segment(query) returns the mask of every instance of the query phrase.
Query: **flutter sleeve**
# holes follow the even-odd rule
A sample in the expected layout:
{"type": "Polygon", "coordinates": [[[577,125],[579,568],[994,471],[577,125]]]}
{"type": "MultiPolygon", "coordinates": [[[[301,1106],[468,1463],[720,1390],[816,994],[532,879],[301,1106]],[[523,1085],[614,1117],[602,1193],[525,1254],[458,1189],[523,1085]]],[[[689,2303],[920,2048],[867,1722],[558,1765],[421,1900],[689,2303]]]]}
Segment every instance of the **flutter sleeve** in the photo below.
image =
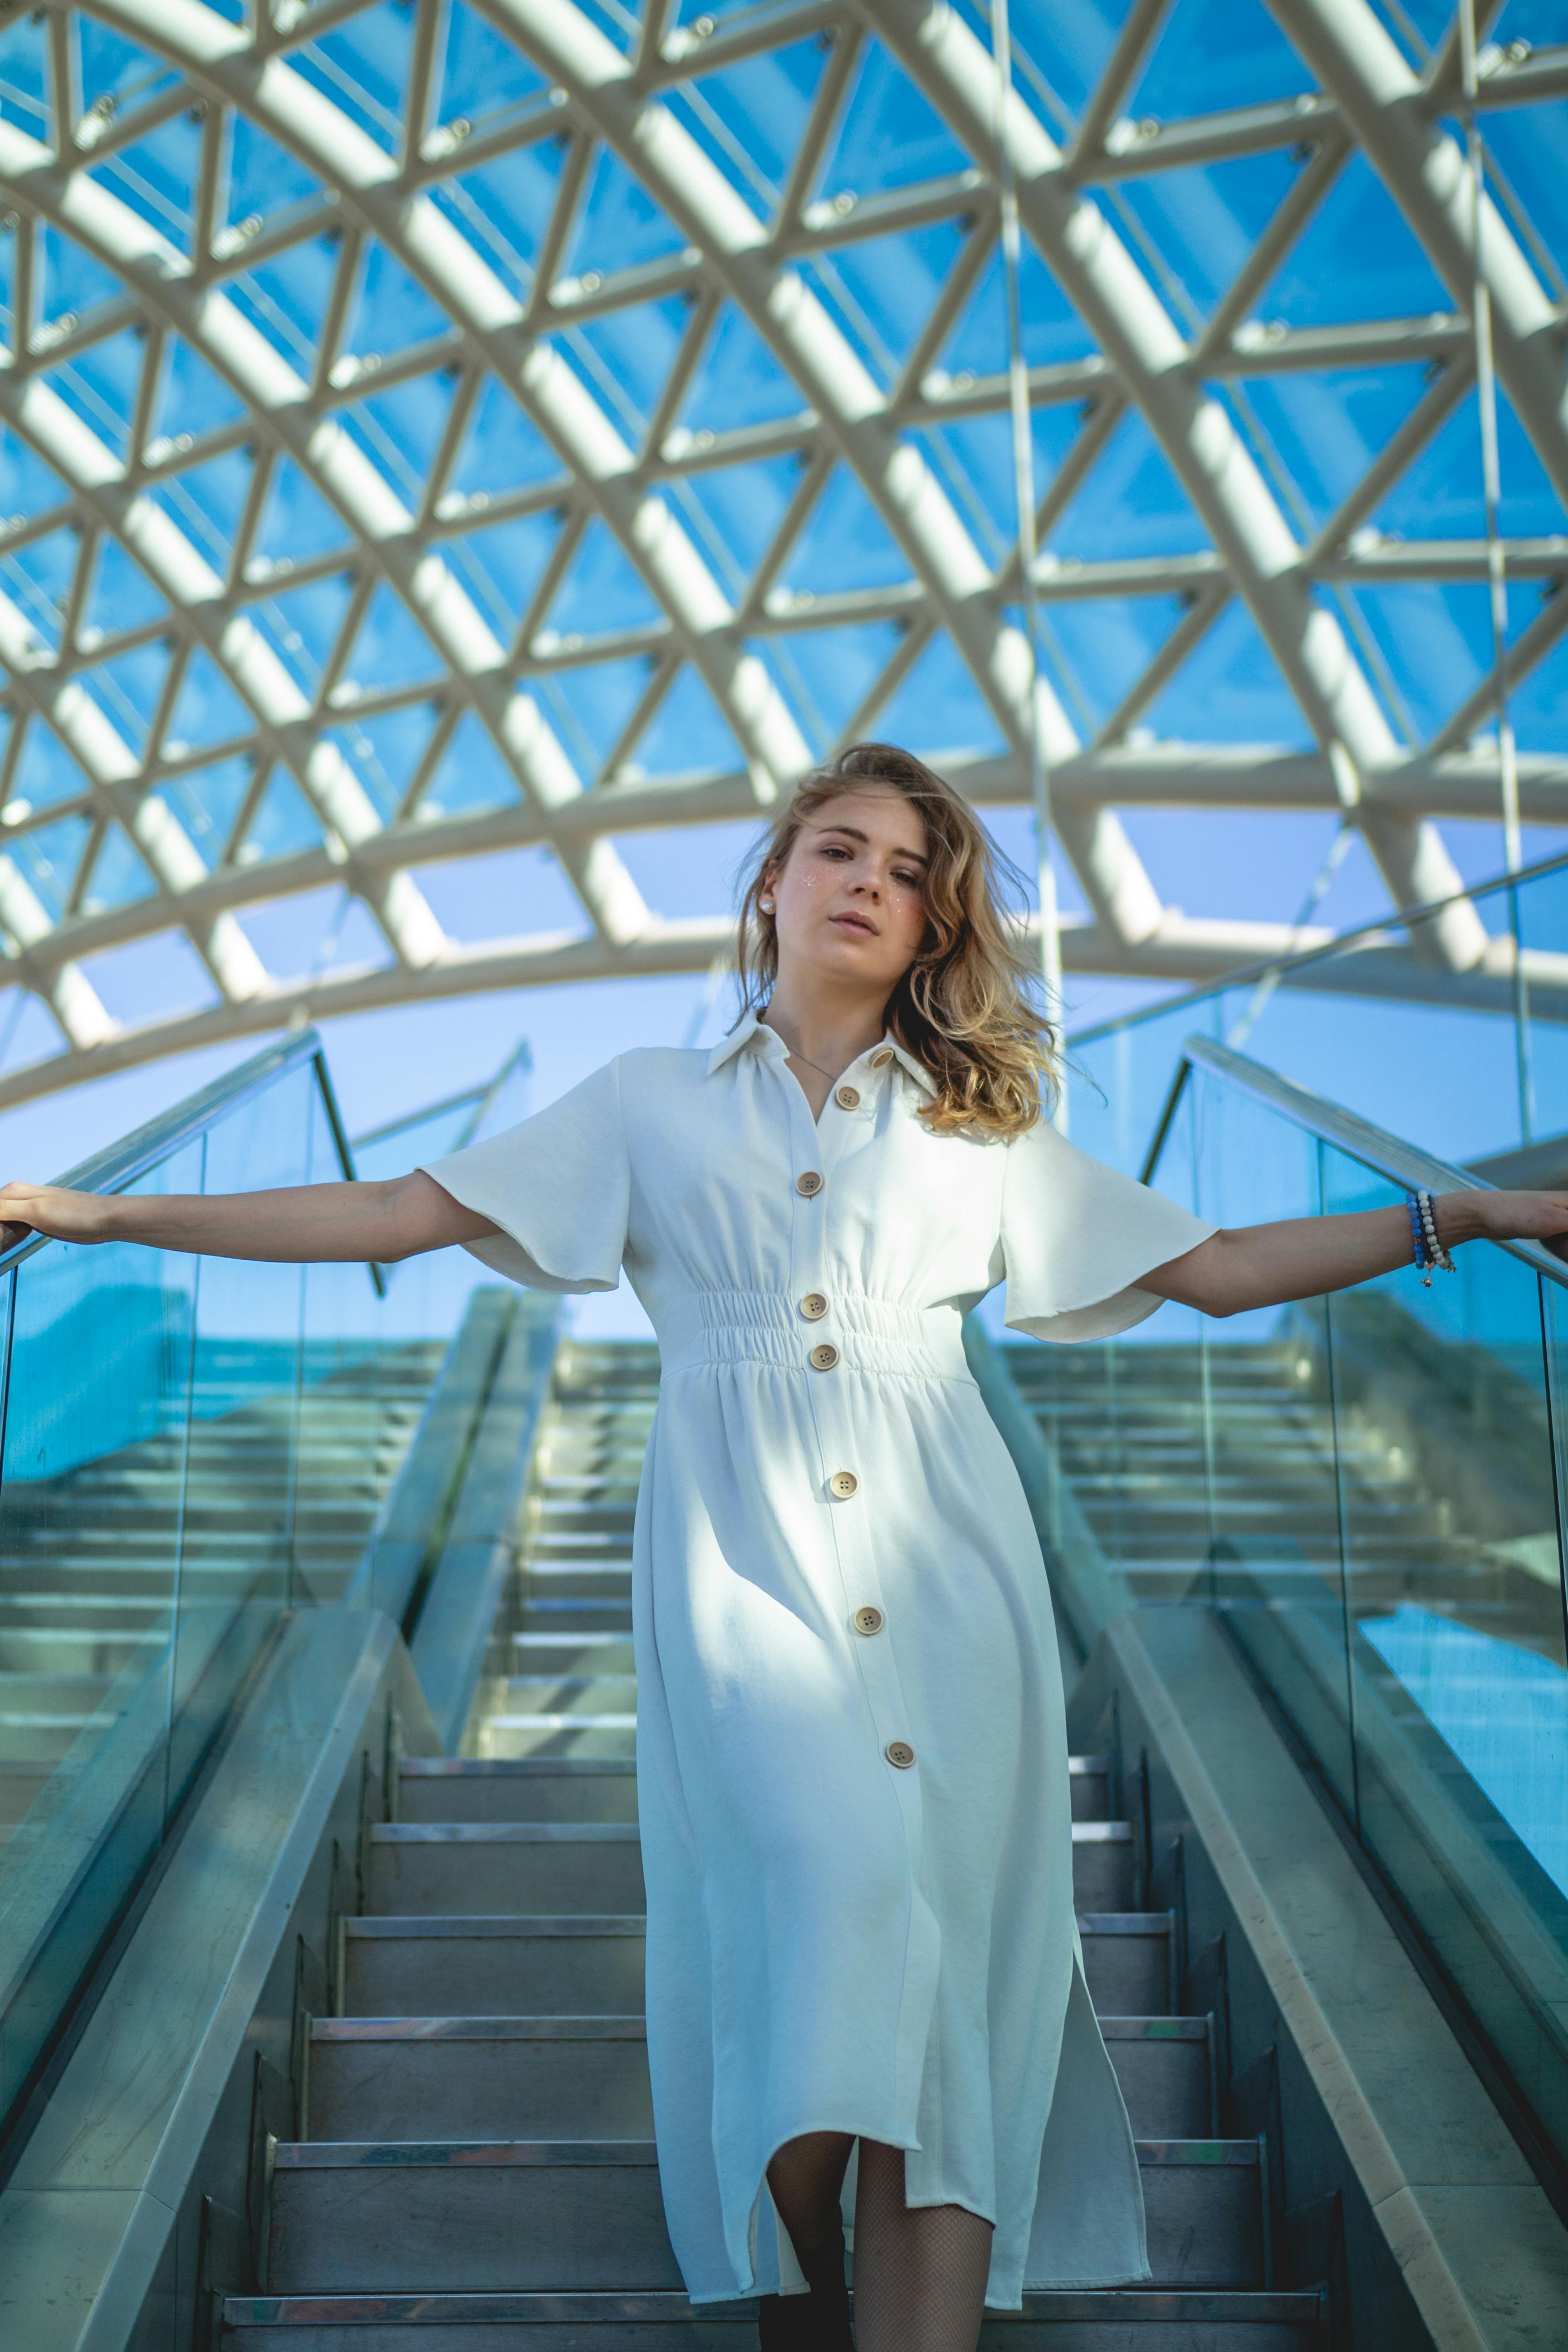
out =
{"type": "Polygon", "coordinates": [[[1005,1279],[1005,1320],[1009,1327],[1046,1341],[1068,1342],[1110,1338],[1147,1318],[1163,1302],[1158,1295],[1137,1287],[1139,1277],[1196,1246],[1218,1230],[1167,1198],[1079,1150],[1044,1118],[1005,1146],[1001,1243],[1005,1279]]]}
{"type": "Polygon", "coordinates": [[[458,1152],[423,1163],[424,1171],[462,1204],[490,1219],[500,1231],[463,1245],[485,1265],[517,1283],[548,1291],[574,1294],[615,1289],[626,1245],[630,1198],[630,1171],[621,1118],[618,1064],[612,1063],[522,1123],[458,1152]]]}

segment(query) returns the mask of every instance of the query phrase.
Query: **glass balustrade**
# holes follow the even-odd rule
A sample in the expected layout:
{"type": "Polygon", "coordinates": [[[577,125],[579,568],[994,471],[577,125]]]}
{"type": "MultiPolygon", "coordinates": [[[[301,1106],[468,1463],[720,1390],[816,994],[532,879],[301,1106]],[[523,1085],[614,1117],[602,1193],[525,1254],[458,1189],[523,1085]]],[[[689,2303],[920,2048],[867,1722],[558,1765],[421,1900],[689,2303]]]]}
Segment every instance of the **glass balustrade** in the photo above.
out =
{"type": "Polygon", "coordinates": [[[1197,1032],[1231,1045],[1455,1164],[1465,1165],[1549,1139],[1563,1138],[1562,1166],[1568,1176],[1568,861],[1560,859],[1471,890],[1462,900],[1364,928],[1321,948],[1068,1037],[1072,1138],[1097,1157],[1137,1173],[1190,1034],[1197,1032]],[[1461,918],[1468,927],[1479,921],[1488,941],[1481,961],[1457,974],[1434,960],[1435,935],[1461,918]]]}
{"type": "MultiPolygon", "coordinates": [[[[108,1244],[91,1248],[35,1242],[0,1259],[0,2126],[26,2095],[79,1984],[172,1822],[219,1729],[287,1612],[339,1601],[363,1553],[469,1290],[484,1272],[459,1252],[440,1253],[401,1287],[363,1265],[273,1265],[108,1244]]],[[[309,1033],[268,1051],[70,1180],[95,1191],[212,1193],[333,1180],[353,1172],[316,1041],[309,1033]]],[[[426,1148],[416,1134],[405,1166],[426,1148]]]]}
{"type": "MultiPolygon", "coordinates": [[[[1543,1254],[1473,1243],[1425,1287],[1413,1265],[1327,1297],[1215,1321],[1168,1305],[1132,1335],[1091,1349],[1007,1349],[1007,1363],[1054,1447],[1105,1561],[1097,1590],[1132,1603],[1200,1608],[1215,1614],[1286,1718],[1544,2139],[1568,2160],[1568,1674],[1561,1496],[1568,1492],[1568,1270],[1543,1254]]],[[[1276,1083],[1271,1073],[1199,1041],[1151,1171],[1154,1185],[1225,1226],[1398,1204],[1414,1183],[1442,1181],[1436,1162],[1276,1083]]]]}

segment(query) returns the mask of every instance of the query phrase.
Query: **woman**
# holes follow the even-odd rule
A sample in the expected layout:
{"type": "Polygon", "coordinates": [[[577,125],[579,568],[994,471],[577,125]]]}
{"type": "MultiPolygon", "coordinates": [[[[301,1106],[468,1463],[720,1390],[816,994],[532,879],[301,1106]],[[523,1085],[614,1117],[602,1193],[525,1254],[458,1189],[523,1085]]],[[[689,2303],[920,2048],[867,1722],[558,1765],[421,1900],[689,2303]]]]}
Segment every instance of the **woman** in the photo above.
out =
{"type": "MultiPolygon", "coordinates": [[[[1048,1594],[1023,1491],[964,1363],[961,1314],[1003,1279],[1011,1326],[1055,1341],[1109,1336],[1174,1298],[1218,1316],[1317,1294],[1392,1270],[1412,1252],[1403,1207],[1222,1232],[1073,1150],[1041,1116],[1054,1044],[998,895],[993,850],[965,803],[910,754],[861,744],[798,788],[766,844],[742,911],[746,1014],[716,1052],[631,1052],[521,1127],[398,1181],[213,1198],[104,1198],[10,1184],[0,1213],[47,1234],[265,1259],[395,1260],[458,1242],[509,1277],[562,1292],[613,1288],[624,1263],[659,1333],[662,1392],[639,1495],[634,1563],[640,1812],[648,1895],[647,2042],[672,2241],[695,2302],[760,2293],[764,2347],[848,2347],[842,2211],[852,2210],[859,2352],[973,2352],[984,2301],[1016,2308],[1025,2286],[1100,2285],[1148,2278],[1135,2147],[1084,1984],[1074,1920],[1064,1706],[1048,1594]]],[[[1467,1192],[1439,1202],[1440,1243],[1568,1232],[1568,1195],[1467,1192]]]]}

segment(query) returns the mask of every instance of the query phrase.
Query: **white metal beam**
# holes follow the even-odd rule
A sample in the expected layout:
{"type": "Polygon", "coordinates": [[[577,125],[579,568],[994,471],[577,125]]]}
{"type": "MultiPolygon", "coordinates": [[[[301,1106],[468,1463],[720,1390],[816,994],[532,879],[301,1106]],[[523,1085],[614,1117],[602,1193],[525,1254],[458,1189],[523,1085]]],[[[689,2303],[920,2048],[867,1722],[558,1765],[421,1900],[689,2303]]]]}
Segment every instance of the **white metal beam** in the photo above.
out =
{"type": "MultiPolygon", "coordinates": [[[[164,1018],[0,1076],[0,1111],[88,1079],[186,1051],[268,1033],[289,1024],[466,995],[593,980],[706,972],[732,936],[732,921],[718,918],[656,925],[622,949],[596,938],[575,940],[557,934],[454,947],[423,974],[397,967],[347,971],[279,984],[267,998],[164,1018]]],[[[1124,974],[1194,985],[1243,971],[1269,958],[1328,943],[1329,933],[1279,925],[1190,920],[1167,911],[1158,932],[1130,955],[1123,942],[1102,928],[1068,920],[1062,928],[1064,970],[1069,972],[1124,974]]],[[[1395,939],[1302,971],[1301,986],[1403,1001],[1460,1003],[1507,1016],[1514,1000],[1508,940],[1500,940],[1465,974],[1440,973],[1395,939]]],[[[1528,950],[1523,962],[1535,1018],[1568,1021],[1568,956],[1528,950]]]]}
{"type": "MultiPolygon", "coordinates": [[[[1468,315],[1476,278],[1474,204],[1470,174],[1461,147],[1427,110],[1418,79],[1366,0],[1267,0],[1273,16],[1332,97],[1458,307],[1468,315]]],[[[1479,237],[1481,270],[1489,290],[1494,352],[1499,376],[1560,499],[1568,506],[1568,373],[1553,306],[1496,205],[1483,194],[1479,237]]]]}

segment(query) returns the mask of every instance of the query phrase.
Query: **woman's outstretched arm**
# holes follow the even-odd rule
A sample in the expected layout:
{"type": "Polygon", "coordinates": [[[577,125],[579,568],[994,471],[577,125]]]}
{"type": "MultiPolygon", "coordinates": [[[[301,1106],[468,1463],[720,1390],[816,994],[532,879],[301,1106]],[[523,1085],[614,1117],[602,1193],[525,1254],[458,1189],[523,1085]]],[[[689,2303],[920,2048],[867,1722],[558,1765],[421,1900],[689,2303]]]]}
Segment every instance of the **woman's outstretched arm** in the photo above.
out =
{"type": "Polygon", "coordinates": [[[461,1205],[427,1174],[418,1171],[382,1182],[326,1183],[229,1194],[200,1195],[100,1194],[16,1181],[0,1186],[0,1246],[13,1245],[29,1230],[79,1244],[121,1241],[206,1255],[281,1262],[353,1261],[389,1263],[497,1232],[492,1222],[461,1205]]]}
{"type": "MultiPolygon", "coordinates": [[[[1311,1297],[1360,1283],[1412,1262],[1412,1238],[1407,1209],[1402,1206],[1284,1221],[1220,1231],[1183,1255],[1139,1278],[1138,1287],[1219,1317],[1311,1297]]],[[[1434,1197],[1434,1212],[1439,1241],[1447,1250],[1476,1238],[1548,1240],[1568,1234],[1568,1193],[1529,1191],[1463,1191],[1434,1197]]]]}

